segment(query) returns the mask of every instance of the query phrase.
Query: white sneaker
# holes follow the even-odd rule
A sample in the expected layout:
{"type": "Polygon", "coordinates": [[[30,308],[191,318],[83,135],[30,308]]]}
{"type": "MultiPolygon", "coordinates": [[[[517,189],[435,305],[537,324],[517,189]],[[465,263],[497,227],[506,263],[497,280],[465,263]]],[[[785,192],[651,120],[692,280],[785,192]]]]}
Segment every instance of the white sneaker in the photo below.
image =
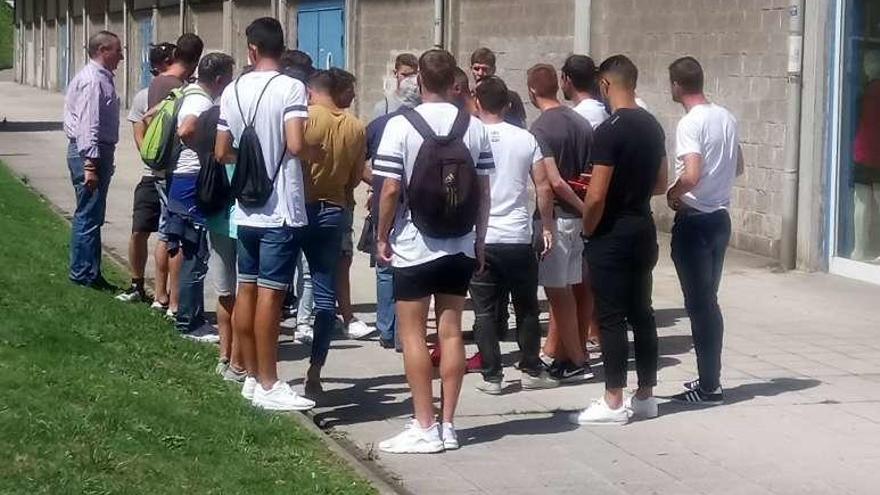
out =
{"type": "Polygon", "coordinates": [[[247,376],[244,381],[241,392],[242,397],[249,401],[253,401],[256,389],[258,385],[256,378],[252,376],[247,376]]]}
{"type": "Polygon", "coordinates": [[[455,428],[452,423],[442,423],[442,437],[443,445],[446,450],[457,450],[460,446],[455,428]]]}
{"type": "Polygon", "coordinates": [[[228,361],[224,361],[220,360],[217,364],[215,368],[215,373],[222,376],[228,370],[229,366],[230,366],[228,361]]]}
{"type": "Polygon", "coordinates": [[[429,428],[423,429],[414,418],[410,423],[405,426],[404,431],[389,439],[379,443],[379,448],[382,452],[394,454],[419,454],[438,453],[444,451],[444,443],[440,435],[440,426],[436,423],[432,424],[429,428]]]}
{"type": "Polygon", "coordinates": [[[618,409],[611,409],[607,404],[604,398],[593,400],[589,407],[577,413],[573,413],[569,418],[572,423],[580,425],[623,425],[627,423],[632,413],[624,404],[618,409]]]}
{"type": "Polygon", "coordinates": [[[632,417],[643,419],[650,419],[658,417],[659,413],[657,399],[653,396],[643,400],[641,400],[634,396],[626,398],[625,403],[625,407],[631,411],[632,417]]]}
{"type": "Polygon", "coordinates": [[[532,376],[526,372],[522,372],[521,381],[521,386],[523,390],[531,390],[555,388],[559,386],[560,382],[557,380],[552,378],[546,371],[542,371],[538,376],[532,376]]]}
{"type": "Polygon", "coordinates": [[[161,313],[165,313],[167,311],[168,307],[167,303],[163,304],[158,301],[153,300],[155,301],[150,305],[150,309],[157,311],[161,313]]]}
{"type": "Polygon", "coordinates": [[[276,381],[274,385],[269,390],[265,390],[262,386],[257,386],[254,394],[253,405],[266,410],[283,411],[297,410],[299,411],[312,409],[315,405],[315,402],[299,395],[289,387],[289,385],[281,381],[276,381]]]}
{"type": "Polygon", "coordinates": [[[376,332],[375,328],[368,325],[362,321],[355,318],[348,323],[345,330],[345,334],[348,339],[353,339],[357,340],[362,339],[376,332]]]}
{"type": "Polygon", "coordinates": [[[297,341],[304,344],[310,344],[313,340],[314,335],[313,333],[313,329],[310,325],[306,324],[298,324],[295,331],[294,338],[297,341]]]}
{"type": "Polygon", "coordinates": [[[502,386],[501,382],[497,382],[482,380],[474,387],[479,391],[491,395],[500,395],[502,392],[502,386]]]}

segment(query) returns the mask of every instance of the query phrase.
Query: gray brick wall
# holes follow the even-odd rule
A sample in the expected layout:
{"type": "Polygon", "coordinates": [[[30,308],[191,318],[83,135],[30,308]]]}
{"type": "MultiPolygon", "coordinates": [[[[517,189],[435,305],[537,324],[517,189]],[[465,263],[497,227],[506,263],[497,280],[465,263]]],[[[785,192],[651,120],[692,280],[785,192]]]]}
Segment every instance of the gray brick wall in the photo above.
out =
{"type": "MultiPolygon", "coordinates": [[[[787,89],[785,75],[787,55],[787,2],[783,0],[594,0],[591,40],[592,54],[599,63],[602,58],[617,53],[623,53],[631,57],[640,68],[639,93],[666,130],[669,153],[674,153],[675,126],[684,109],[670,101],[667,67],[677,57],[690,54],[700,60],[706,72],[706,89],[710,99],[729,108],[738,118],[747,171],[736,183],[731,212],[734,230],[732,244],[736,247],[767,256],[778,257],[781,233],[783,149],[786,129],[785,120],[787,89]]],[[[659,201],[654,205],[658,223],[667,230],[671,224],[671,212],[659,201]]]]}

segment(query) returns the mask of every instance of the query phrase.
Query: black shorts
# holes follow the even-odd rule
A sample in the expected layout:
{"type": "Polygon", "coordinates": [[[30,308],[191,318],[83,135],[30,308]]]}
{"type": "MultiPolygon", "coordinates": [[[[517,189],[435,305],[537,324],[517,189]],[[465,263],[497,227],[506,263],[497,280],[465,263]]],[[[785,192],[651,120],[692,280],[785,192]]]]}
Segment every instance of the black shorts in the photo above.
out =
{"type": "Polygon", "coordinates": [[[472,275],[476,267],[475,260],[463,254],[455,254],[442,257],[424,264],[410,267],[394,268],[394,295],[396,300],[413,301],[437,294],[443,294],[461,296],[466,296],[472,275]]]}
{"type": "Polygon", "coordinates": [[[161,210],[160,199],[156,184],[159,179],[152,176],[144,176],[135,189],[133,202],[132,225],[132,232],[141,232],[152,233],[158,231],[161,210]]]}

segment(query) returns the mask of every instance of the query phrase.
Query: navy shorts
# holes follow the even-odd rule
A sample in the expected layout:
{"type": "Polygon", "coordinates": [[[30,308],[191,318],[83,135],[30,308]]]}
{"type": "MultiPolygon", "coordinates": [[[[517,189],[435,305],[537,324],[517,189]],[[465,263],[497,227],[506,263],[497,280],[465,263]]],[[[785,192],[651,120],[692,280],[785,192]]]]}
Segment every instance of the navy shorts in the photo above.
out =
{"type": "Polygon", "coordinates": [[[300,251],[303,229],[286,226],[267,228],[239,226],[237,231],[238,277],[239,283],[255,283],[260,287],[282,291],[286,291],[291,283],[296,260],[300,251]]]}

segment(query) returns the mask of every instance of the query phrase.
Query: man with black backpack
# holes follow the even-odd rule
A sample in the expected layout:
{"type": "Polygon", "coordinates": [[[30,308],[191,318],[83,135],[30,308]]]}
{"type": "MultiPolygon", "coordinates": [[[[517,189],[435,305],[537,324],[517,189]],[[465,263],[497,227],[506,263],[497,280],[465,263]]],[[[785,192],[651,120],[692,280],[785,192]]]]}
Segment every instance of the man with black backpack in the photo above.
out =
{"type": "Polygon", "coordinates": [[[272,18],[261,18],[252,22],[246,30],[249,59],[253,62],[254,70],[240,77],[224,91],[221,100],[215,156],[220,163],[236,163],[231,185],[236,204],[233,220],[238,230],[238,291],[233,323],[248,375],[241,393],[256,406],[271,410],[302,410],[314,407],[314,402],[299,395],[277,377],[277,351],[281,309],[302,241],[303,228],[307,223],[301,162],[298,157],[303,148],[304,123],[308,116],[306,89],[302,83],[279,72],[279,59],[284,49],[284,34],[279,22],[272,18]]]}
{"type": "Polygon", "coordinates": [[[489,174],[495,170],[488,135],[480,121],[449,102],[449,93],[455,81],[455,59],[448,51],[435,49],[425,52],[419,60],[420,82],[423,103],[412,110],[389,120],[373,162],[373,174],[384,177],[380,201],[377,251],[381,263],[392,263],[399,330],[404,352],[405,372],[411,389],[415,417],[403,432],[379,444],[380,450],[390,453],[434,453],[459,447],[453,421],[465,369],[464,346],[461,331],[461,316],[470,280],[475,268],[482,272],[490,201],[489,174]],[[442,426],[435,421],[432,399],[432,366],[426,343],[426,322],[432,295],[434,297],[442,356],[440,366],[442,389],[442,426]]]}
{"type": "Polygon", "coordinates": [[[222,53],[211,53],[203,57],[198,67],[198,82],[189,85],[183,89],[176,117],[176,133],[179,140],[176,163],[172,170],[168,195],[168,217],[169,250],[175,246],[182,252],[183,258],[179,282],[180,298],[179,309],[176,316],[176,326],[183,336],[194,340],[215,342],[219,339],[216,330],[205,321],[204,310],[203,282],[207,271],[208,252],[206,218],[198,203],[198,180],[201,164],[196,145],[205,137],[197,135],[198,117],[214,106],[214,99],[220,95],[232,79],[234,62],[230,56],[222,53]]]}

